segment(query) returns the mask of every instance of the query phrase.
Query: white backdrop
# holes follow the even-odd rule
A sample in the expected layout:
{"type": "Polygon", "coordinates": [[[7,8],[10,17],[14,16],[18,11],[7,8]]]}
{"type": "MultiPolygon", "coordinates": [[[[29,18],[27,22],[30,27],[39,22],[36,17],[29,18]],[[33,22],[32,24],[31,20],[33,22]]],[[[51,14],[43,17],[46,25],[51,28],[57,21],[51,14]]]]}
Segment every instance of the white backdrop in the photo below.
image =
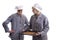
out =
{"type": "MultiPolygon", "coordinates": [[[[24,6],[23,15],[24,13],[27,17],[29,21],[30,19],[30,18],[33,13],[32,14],[32,9],[31,8],[34,3],[39,3],[42,7],[43,8],[42,13],[46,15],[48,17],[49,21],[50,31],[49,29],[48,36],[48,40],[60,40],[60,30],[59,32],[60,28],[60,24],[59,26],[60,20],[59,16],[60,17],[59,13],[60,15],[60,4],[59,6],[60,2],[59,0],[0,0],[0,40],[10,40],[9,36],[8,38],[9,33],[5,33],[3,27],[2,26],[2,22],[6,20],[8,17],[9,16],[14,13],[16,12],[15,6],[19,5],[23,5],[24,6]]],[[[24,38],[24,40],[32,40],[32,36],[25,35],[24,38]]],[[[10,25],[9,23],[9,27],[10,29],[10,25]]]]}

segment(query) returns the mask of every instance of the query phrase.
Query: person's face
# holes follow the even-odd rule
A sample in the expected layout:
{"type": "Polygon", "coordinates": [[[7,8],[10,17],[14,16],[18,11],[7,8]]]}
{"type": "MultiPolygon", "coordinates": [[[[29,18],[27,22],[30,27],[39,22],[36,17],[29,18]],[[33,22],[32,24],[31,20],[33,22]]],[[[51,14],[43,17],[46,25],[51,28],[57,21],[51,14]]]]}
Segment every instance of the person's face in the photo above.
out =
{"type": "Polygon", "coordinates": [[[33,7],[32,6],[32,11],[34,14],[38,14],[39,11],[33,7]]]}
{"type": "Polygon", "coordinates": [[[22,9],[18,10],[17,9],[17,13],[20,15],[22,15],[22,9]]]}

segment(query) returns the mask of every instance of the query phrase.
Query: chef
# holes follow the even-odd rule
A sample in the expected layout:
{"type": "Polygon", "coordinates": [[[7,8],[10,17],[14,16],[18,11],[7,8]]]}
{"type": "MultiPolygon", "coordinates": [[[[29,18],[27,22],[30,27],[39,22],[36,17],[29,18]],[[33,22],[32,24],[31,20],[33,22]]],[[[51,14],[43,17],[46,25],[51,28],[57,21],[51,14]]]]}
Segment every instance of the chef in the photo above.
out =
{"type": "Polygon", "coordinates": [[[42,7],[37,3],[33,5],[32,8],[32,12],[35,14],[31,16],[30,23],[30,31],[32,31],[36,33],[34,37],[33,35],[33,40],[47,40],[47,33],[49,29],[49,23],[48,18],[44,15],[43,15],[41,11],[42,11],[42,7]]]}
{"type": "Polygon", "coordinates": [[[25,15],[22,14],[23,10],[23,6],[16,6],[17,12],[8,17],[3,23],[4,24],[2,24],[5,30],[5,32],[6,32],[10,33],[9,38],[10,36],[11,40],[23,40],[24,38],[25,37],[21,34],[28,29],[28,21],[25,15]],[[10,21],[11,23],[11,29],[10,31],[8,25],[10,21]]]}

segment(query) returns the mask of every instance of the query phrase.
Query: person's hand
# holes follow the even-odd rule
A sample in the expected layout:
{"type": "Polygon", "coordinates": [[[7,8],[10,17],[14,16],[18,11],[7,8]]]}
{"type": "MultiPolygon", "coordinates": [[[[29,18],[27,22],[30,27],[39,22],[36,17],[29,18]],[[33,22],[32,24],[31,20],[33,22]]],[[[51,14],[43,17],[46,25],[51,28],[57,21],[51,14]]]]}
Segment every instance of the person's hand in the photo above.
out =
{"type": "Polygon", "coordinates": [[[13,30],[8,31],[11,33],[16,32],[13,30]]]}
{"type": "Polygon", "coordinates": [[[41,32],[37,32],[36,35],[36,36],[41,35],[41,32]]]}
{"type": "Polygon", "coordinates": [[[23,28],[23,33],[25,31],[23,28]]]}
{"type": "Polygon", "coordinates": [[[32,31],[32,29],[29,30],[32,31]]]}

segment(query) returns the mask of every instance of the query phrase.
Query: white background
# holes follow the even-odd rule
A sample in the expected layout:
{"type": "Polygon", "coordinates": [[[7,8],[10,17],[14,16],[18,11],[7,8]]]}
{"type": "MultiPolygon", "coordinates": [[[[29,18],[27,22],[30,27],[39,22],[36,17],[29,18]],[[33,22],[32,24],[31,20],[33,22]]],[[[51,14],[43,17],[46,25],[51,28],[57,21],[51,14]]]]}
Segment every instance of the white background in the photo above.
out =
{"type": "MultiPolygon", "coordinates": [[[[9,33],[5,33],[3,27],[2,26],[2,22],[6,20],[8,17],[9,16],[14,13],[16,12],[15,6],[19,5],[23,5],[24,6],[23,15],[24,13],[27,17],[29,21],[30,19],[30,18],[33,13],[32,14],[32,9],[31,8],[34,3],[39,3],[42,7],[43,8],[42,13],[48,17],[49,21],[49,25],[50,29],[48,33],[48,40],[60,40],[60,24],[59,26],[60,22],[60,17],[59,19],[60,15],[59,16],[60,12],[60,0],[0,0],[0,40],[10,40],[9,36],[8,38],[9,33]]],[[[24,40],[32,40],[32,36],[25,35],[24,38],[25,36],[24,40]]],[[[9,25],[9,27],[10,27],[10,26],[9,25]]]]}

